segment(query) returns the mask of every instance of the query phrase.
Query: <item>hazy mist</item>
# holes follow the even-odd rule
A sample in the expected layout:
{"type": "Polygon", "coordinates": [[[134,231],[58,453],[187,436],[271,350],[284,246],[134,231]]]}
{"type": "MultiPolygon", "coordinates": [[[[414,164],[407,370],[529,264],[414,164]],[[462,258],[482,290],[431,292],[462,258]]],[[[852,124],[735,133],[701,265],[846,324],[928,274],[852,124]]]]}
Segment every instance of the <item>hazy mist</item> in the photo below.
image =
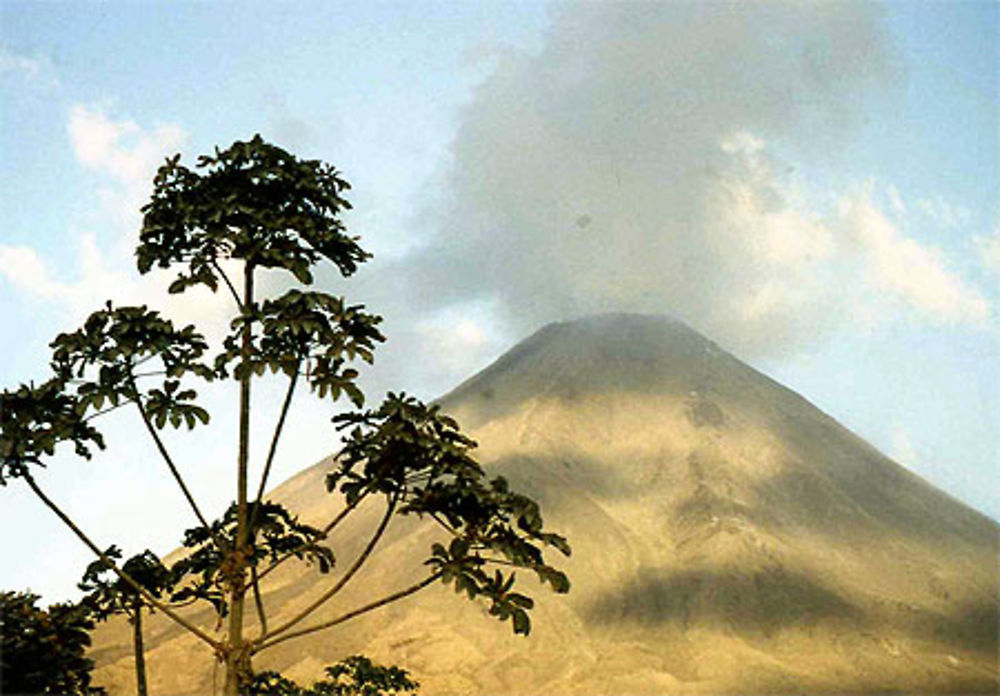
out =
{"type": "Polygon", "coordinates": [[[893,69],[873,4],[763,5],[684,3],[591,3],[558,9],[543,49],[535,55],[504,55],[464,112],[445,189],[450,197],[436,214],[436,236],[409,265],[412,293],[444,304],[477,296],[499,302],[499,311],[517,335],[543,322],[591,312],[622,310],[673,314],[744,354],[774,354],[820,332],[851,304],[835,279],[853,259],[851,234],[835,211],[810,211],[769,142],[783,143],[806,155],[836,147],[864,117],[865,95],[888,84],[893,69]]]}

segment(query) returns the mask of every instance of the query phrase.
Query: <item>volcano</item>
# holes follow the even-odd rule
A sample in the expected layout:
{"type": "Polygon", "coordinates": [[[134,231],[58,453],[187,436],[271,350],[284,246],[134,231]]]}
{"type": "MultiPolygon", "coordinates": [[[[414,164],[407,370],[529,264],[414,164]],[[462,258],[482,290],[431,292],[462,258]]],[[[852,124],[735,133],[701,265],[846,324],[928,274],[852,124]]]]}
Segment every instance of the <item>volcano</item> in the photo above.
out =
{"type": "MultiPolygon", "coordinates": [[[[282,644],[254,663],[309,684],[325,665],[355,652],[409,669],[428,694],[556,694],[996,692],[998,685],[998,580],[1000,576],[1000,525],[945,494],[888,458],[798,395],[758,372],[681,323],[658,316],[608,315],[546,326],[438,401],[479,444],[478,456],[490,475],[501,474],[540,503],[548,527],[568,537],[574,554],[558,564],[574,583],[570,595],[555,595],[523,578],[536,603],[530,637],[516,637],[477,605],[438,585],[337,628],[282,644]]],[[[414,581],[440,530],[401,519],[325,619],[414,581]]],[[[213,672],[187,672],[188,665],[210,664],[203,647],[162,618],[152,622],[146,644],[153,693],[211,693],[213,672]]],[[[280,485],[271,495],[313,522],[329,519],[331,502],[322,483],[329,462],[321,462],[280,485]]],[[[113,623],[99,630],[95,643],[98,682],[123,692],[133,688],[127,626],[113,623]]],[[[291,616],[332,582],[309,568],[285,568],[264,588],[269,603],[278,607],[274,621],[291,616]]],[[[361,549],[381,510],[361,512],[331,543],[339,557],[350,558],[361,549]]]]}

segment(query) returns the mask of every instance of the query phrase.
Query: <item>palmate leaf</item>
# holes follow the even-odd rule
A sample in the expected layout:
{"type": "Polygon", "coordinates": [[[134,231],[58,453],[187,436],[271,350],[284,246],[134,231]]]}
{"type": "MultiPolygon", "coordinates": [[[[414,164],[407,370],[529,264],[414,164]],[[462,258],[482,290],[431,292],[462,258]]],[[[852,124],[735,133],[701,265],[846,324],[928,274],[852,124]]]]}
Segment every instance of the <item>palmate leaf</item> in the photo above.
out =
{"type": "Polygon", "coordinates": [[[283,295],[247,310],[231,323],[232,333],[224,340],[224,350],[214,361],[216,373],[221,377],[231,372],[238,379],[250,374],[279,373],[290,375],[304,371],[308,385],[321,398],[328,396],[335,400],[344,392],[357,407],[363,405],[363,394],[355,383],[359,372],[349,365],[356,357],[371,364],[376,344],[385,340],[378,327],[382,317],[365,312],[363,307],[347,305],[343,299],[321,292],[290,290],[283,295]],[[244,355],[243,332],[248,325],[251,329],[249,355],[244,355]]]}
{"type": "Polygon", "coordinates": [[[63,382],[65,392],[71,393],[75,387],[75,396],[84,412],[101,410],[107,403],[114,407],[123,401],[138,401],[155,427],[162,429],[168,424],[176,428],[184,424],[190,429],[199,423],[208,424],[209,412],[194,402],[198,394],[192,389],[182,387],[182,379],[190,375],[209,381],[214,380],[214,370],[200,361],[208,347],[205,339],[190,325],[180,328],[144,306],[114,306],[109,302],[104,309],[94,312],[77,331],[60,334],[52,343],[52,368],[63,382]],[[139,387],[138,365],[148,365],[154,357],[162,369],[151,373],[160,378],[160,385],[143,392],[139,387]]]}
{"type": "Polygon", "coordinates": [[[404,395],[391,394],[377,410],[338,415],[334,420],[340,428],[349,431],[335,465],[326,480],[328,490],[342,493],[349,504],[369,493],[382,494],[398,502],[398,514],[433,518],[444,525],[453,536],[448,546],[435,542],[425,563],[456,591],[472,599],[481,597],[490,602],[490,613],[501,620],[511,620],[515,633],[529,633],[531,598],[514,592],[515,576],[487,570],[495,562],[529,570],[558,593],[568,592],[570,585],[567,575],[545,562],[544,546],[569,556],[570,546],[562,536],[545,530],[537,502],[513,491],[502,476],[488,480],[484,471],[471,455],[476,443],[460,432],[458,424],[433,405],[429,406],[404,395]]]}
{"type": "Polygon", "coordinates": [[[197,421],[207,425],[210,419],[209,413],[203,408],[192,402],[198,394],[192,389],[178,391],[179,382],[175,380],[166,380],[163,389],[154,388],[149,390],[143,397],[146,412],[157,428],[162,429],[169,423],[173,428],[179,428],[183,422],[189,429],[193,429],[197,421]]]}
{"type": "Polygon", "coordinates": [[[256,135],[249,141],[236,141],[229,148],[198,158],[195,171],[180,164],[180,155],[168,158],[155,177],[152,198],[142,210],[144,217],[136,259],[141,274],[157,267],[185,264],[188,270],[179,274],[170,287],[170,292],[180,292],[200,283],[214,290],[218,287],[217,261],[227,258],[241,259],[253,267],[282,269],[291,273],[301,284],[313,283],[312,266],[323,259],[333,262],[344,276],[350,275],[370,256],[347,234],[339,215],[351,206],[343,195],[350,187],[334,167],[315,160],[302,160],[256,135]]]}
{"type": "Polygon", "coordinates": [[[2,591],[0,595],[0,669],[4,694],[56,694],[97,696],[105,693],[103,688],[92,686],[90,682],[94,662],[87,657],[87,650],[91,643],[90,632],[94,627],[93,619],[86,605],[64,603],[52,605],[44,610],[35,606],[40,597],[31,593],[2,591]]]}
{"type": "MultiPolygon", "coordinates": [[[[137,590],[112,571],[111,567],[101,560],[90,563],[77,587],[87,593],[82,602],[93,611],[95,618],[103,620],[115,614],[125,614],[132,616],[140,604],[147,604],[137,590]]],[[[170,572],[152,551],[146,550],[129,558],[121,567],[124,572],[157,599],[169,592],[173,585],[174,579],[170,572]]],[[[104,553],[108,558],[117,560],[123,556],[119,547],[111,546],[104,553]]]]}
{"type": "Polygon", "coordinates": [[[364,655],[354,655],[324,669],[325,678],[313,683],[312,687],[304,687],[274,671],[256,673],[247,690],[250,696],[388,696],[414,694],[419,685],[406,670],[393,666],[385,666],[374,663],[364,655]]]}
{"type": "MultiPolygon", "coordinates": [[[[237,508],[234,502],[227,510],[223,517],[211,523],[211,533],[202,526],[190,528],[184,533],[183,546],[190,550],[171,567],[172,583],[176,588],[171,596],[172,601],[182,601],[192,598],[208,601],[220,616],[227,615],[226,587],[231,579],[228,575],[232,568],[232,549],[236,549],[237,519],[237,508]],[[222,552],[215,544],[216,538],[224,540],[227,550],[222,552]]],[[[335,559],[332,551],[320,543],[323,537],[322,531],[301,522],[285,506],[265,500],[259,504],[254,525],[250,532],[250,555],[246,560],[249,565],[256,566],[266,560],[275,561],[289,554],[317,568],[320,573],[328,573],[334,567],[335,559]]]]}
{"type": "Polygon", "coordinates": [[[22,385],[14,390],[4,390],[0,395],[0,485],[5,485],[7,479],[25,476],[29,473],[28,465],[41,465],[44,458],[55,454],[56,447],[61,443],[71,443],[77,455],[90,459],[93,447],[105,448],[103,435],[85,419],[86,403],[66,391],[64,380],[54,378],[36,387],[32,384],[22,385]]]}

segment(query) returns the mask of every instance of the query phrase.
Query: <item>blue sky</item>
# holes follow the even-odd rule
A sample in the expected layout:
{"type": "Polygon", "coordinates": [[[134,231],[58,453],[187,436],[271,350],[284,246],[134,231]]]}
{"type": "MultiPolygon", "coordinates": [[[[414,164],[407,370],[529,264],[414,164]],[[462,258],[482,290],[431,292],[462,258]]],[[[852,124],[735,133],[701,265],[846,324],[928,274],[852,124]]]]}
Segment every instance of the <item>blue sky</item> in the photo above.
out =
{"type": "MultiPolygon", "coordinates": [[[[5,385],[44,376],[47,342],[109,298],[162,305],[159,280],[139,280],[129,256],[153,171],[163,156],[181,151],[187,159],[258,131],[300,155],[332,161],[354,185],[349,226],[377,256],[352,284],[323,275],[323,286],[367,301],[386,316],[390,342],[367,384],[372,391],[405,388],[429,399],[446,390],[543,323],[597,311],[622,310],[673,314],[803,395],[890,455],[977,509],[1000,519],[1000,435],[1000,223],[998,219],[998,6],[992,2],[817,5],[449,3],[6,3],[0,7],[0,320],[8,329],[0,346],[0,377],[5,385]]],[[[184,508],[141,460],[149,454],[128,418],[115,418],[112,453],[90,464],[60,459],[41,482],[102,541],[166,551],[174,545],[184,508]]],[[[2,548],[19,562],[0,569],[0,586],[68,595],[87,554],[16,481],[4,491],[2,548]]],[[[302,405],[306,412],[280,455],[278,479],[334,450],[335,442],[314,436],[329,414],[302,405]]],[[[228,467],[204,465],[190,469],[194,486],[216,511],[229,499],[228,467]]],[[[207,296],[164,305],[176,317],[207,322],[224,315],[224,300],[207,296]]],[[[178,450],[204,460],[215,444],[198,439],[178,450]]],[[[218,394],[218,425],[226,428],[226,396],[218,394]]]]}

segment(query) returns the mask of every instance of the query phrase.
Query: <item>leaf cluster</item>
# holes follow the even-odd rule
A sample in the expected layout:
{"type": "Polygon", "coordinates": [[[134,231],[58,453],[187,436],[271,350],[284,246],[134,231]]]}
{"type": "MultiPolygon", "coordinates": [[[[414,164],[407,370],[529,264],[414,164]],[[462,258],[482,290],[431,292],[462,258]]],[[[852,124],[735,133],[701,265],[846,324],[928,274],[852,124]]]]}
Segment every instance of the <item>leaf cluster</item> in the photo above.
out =
{"type": "Polygon", "coordinates": [[[4,390],[0,395],[0,485],[6,485],[7,479],[29,476],[28,464],[43,465],[42,458],[53,455],[58,444],[65,442],[71,443],[77,455],[90,459],[92,447],[104,449],[104,436],[85,420],[86,404],[65,391],[62,379],[54,378],[39,385],[23,384],[13,390],[4,390]]]}
{"type": "Polygon", "coordinates": [[[175,427],[185,424],[192,429],[197,422],[208,423],[209,413],[193,402],[197,395],[194,390],[181,388],[181,378],[190,373],[206,380],[215,378],[212,369],[200,361],[208,345],[191,324],[178,330],[170,321],[143,306],[114,307],[109,301],[105,308],[91,314],[80,329],[59,335],[51,344],[53,351],[50,363],[54,376],[39,386],[30,384],[0,393],[0,486],[9,478],[28,475],[28,464],[42,465],[42,456],[53,456],[58,443],[71,442],[77,454],[89,459],[92,447],[104,448],[104,438],[89,420],[108,404],[111,409],[132,401],[143,403],[146,415],[161,430],[168,423],[175,427]],[[162,378],[160,386],[145,393],[140,391],[136,380],[145,376],[136,372],[138,366],[148,362],[157,357],[163,370],[154,373],[162,378]]]}
{"type": "Polygon", "coordinates": [[[282,505],[268,501],[257,504],[257,513],[250,516],[255,522],[249,533],[250,542],[243,552],[236,550],[238,509],[235,503],[230,506],[222,518],[211,522],[210,531],[200,526],[185,531],[183,546],[191,551],[171,567],[173,582],[179,587],[171,596],[172,601],[198,599],[210,602],[220,617],[228,615],[227,595],[237,569],[236,554],[242,554],[242,562],[253,568],[265,561],[274,562],[290,554],[298,559],[316,567],[320,573],[329,573],[335,562],[333,551],[317,542],[324,536],[320,530],[301,522],[282,505]],[[222,539],[224,548],[220,549],[214,539],[222,539]]]}
{"type": "Polygon", "coordinates": [[[89,630],[95,627],[87,606],[72,604],[55,604],[44,610],[35,605],[39,597],[31,593],[3,591],[0,595],[0,674],[4,693],[59,694],[95,696],[105,691],[90,686],[91,671],[95,664],[84,654],[90,643],[89,630]]]}
{"type": "Polygon", "coordinates": [[[104,397],[115,403],[115,399],[123,395],[114,389],[127,378],[129,368],[154,357],[161,359],[166,376],[178,379],[190,371],[204,379],[213,379],[212,369],[199,361],[209,346],[192,324],[179,329],[169,320],[145,306],[115,306],[109,301],[103,309],[92,313],[77,331],[60,334],[50,345],[53,350],[51,365],[56,375],[66,381],[82,378],[89,368],[96,367],[102,371],[96,382],[90,383],[84,392],[95,407],[101,408],[104,397]]]}
{"type": "Polygon", "coordinates": [[[427,405],[407,395],[390,394],[378,409],[339,415],[333,419],[340,429],[350,430],[326,483],[329,491],[339,490],[350,504],[369,494],[382,494],[397,505],[397,514],[432,518],[454,537],[448,547],[435,543],[426,562],[448,584],[472,598],[481,596],[491,602],[490,612],[502,620],[511,619],[516,633],[529,633],[528,611],[533,607],[530,598],[513,592],[514,575],[486,571],[486,565],[495,564],[530,570],[559,594],[570,590],[566,575],[544,561],[543,548],[549,546],[568,556],[571,548],[563,537],[545,530],[537,503],[526,496],[511,491],[504,477],[489,478],[471,455],[476,444],[459,430],[458,424],[435,405],[427,405]]]}
{"type": "MultiPolygon", "coordinates": [[[[531,624],[528,612],[534,605],[534,601],[529,597],[512,591],[517,577],[513,571],[507,577],[497,568],[492,575],[486,570],[487,559],[480,553],[470,554],[468,541],[456,536],[447,547],[439,543],[432,544],[432,555],[425,563],[441,574],[442,582],[453,585],[456,592],[463,592],[471,599],[481,596],[490,601],[489,613],[502,621],[510,619],[515,634],[529,635],[531,624]]],[[[569,590],[568,580],[558,571],[552,570],[543,572],[559,573],[560,577],[553,586],[561,593],[569,590]]]]}
{"type": "Polygon", "coordinates": [[[247,309],[232,322],[232,332],[224,341],[224,351],[215,359],[215,370],[221,376],[231,371],[236,379],[241,379],[251,374],[261,375],[268,370],[274,373],[281,372],[288,376],[297,375],[304,363],[309,366],[306,376],[309,387],[322,398],[328,395],[335,400],[344,392],[359,407],[365,398],[355,382],[359,372],[346,364],[358,357],[371,364],[376,344],[385,340],[378,328],[381,317],[365,312],[360,305],[346,305],[343,299],[319,292],[307,292],[293,289],[278,297],[247,309]],[[259,332],[252,333],[250,355],[243,355],[244,327],[260,326],[259,332]]]}
{"type": "Polygon", "coordinates": [[[250,696],[402,696],[407,693],[414,696],[419,685],[406,670],[395,666],[385,666],[374,663],[364,655],[353,655],[336,664],[325,668],[326,678],[316,682],[309,688],[301,687],[293,681],[273,671],[262,672],[255,675],[249,689],[250,696]]]}
{"type": "Polygon", "coordinates": [[[189,373],[210,382],[216,374],[201,360],[209,345],[192,324],[177,329],[172,322],[144,306],[115,307],[109,302],[104,309],[92,313],[81,328],[73,332],[60,334],[51,344],[53,351],[51,365],[56,375],[66,383],[76,385],[76,395],[84,406],[95,410],[103,408],[105,400],[115,407],[123,401],[136,401],[142,396],[137,384],[138,375],[136,368],[156,358],[163,369],[155,374],[163,376],[161,386],[146,393],[146,411],[159,429],[168,422],[175,428],[184,422],[192,429],[196,421],[208,423],[208,412],[192,403],[197,394],[192,389],[180,389],[180,379],[189,373]]]}
{"type": "MultiPolygon", "coordinates": [[[[132,619],[145,603],[137,589],[118,576],[104,560],[99,559],[88,565],[78,588],[88,593],[83,600],[97,620],[105,620],[113,615],[124,613],[132,619]]],[[[170,591],[175,582],[175,576],[152,551],[146,550],[141,553],[131,557],[120,566],[124,572],[157,599],[170,591]]],[[[104,552],[106,557],[117,561],[122,558],[122,551],[116,546],[111,546],[104,552]]]]}
{"type": "Polygon", "coordinates": [[[249,141],[236,141],[228,148],[199,158],[194,171],[181,164],[179,155],[169,158],[156,174],[151,201],[143,208],[143,225],[136,254],[139,271],[146,274],[154,265],[165,268],[178,263],[188,266],[170,286],[170,292],[180,292],[199,283],[217,290],[220,277],[218,261],[227,258],[241,259],[252,267],[278,268],[291,272],[302,284],[312,283],[311,267],[324,258],[334,263],[343,275],[349,275],[369,256],[346,231],[338,215],[352,207],[343,195],[350,187],[334,167],[316,160],[302,160],[256,135],[249,141]]]}

